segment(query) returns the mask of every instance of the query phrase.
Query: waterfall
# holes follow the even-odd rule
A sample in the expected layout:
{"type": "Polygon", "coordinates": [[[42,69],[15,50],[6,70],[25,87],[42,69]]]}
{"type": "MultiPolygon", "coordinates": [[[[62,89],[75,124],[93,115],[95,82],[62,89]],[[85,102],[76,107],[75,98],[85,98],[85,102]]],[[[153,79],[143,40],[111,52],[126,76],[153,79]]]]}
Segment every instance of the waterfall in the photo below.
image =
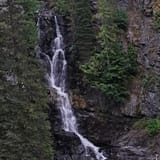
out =
{"type": "Polygon", "coordinates": [[[93,144],[87,139],[80,134],[78,130],[76,117],[75,116],[72,110],[71,104],[69,98],[69,96],[66,91],[66,76],[67,62],[65,58],[65,54],[63,46],[63,37],[61,33],[59,25],[57,19],[56,15],[54,18],[54,19],[56,27],[56,36],[54,40],[54,43],[52,47],[53,56],[48,56],[50,55],[45,54],[45,59],[48,61],[50,68],[47,76],[50,87],[56,91],[57,95],[57,106],[60,110],[62,120],[63,128],[66,132],[70,132],[73,133],[78,136],[81,142],[85,149],[85,150],[87,154],[88,149],[89,149],[94,153],[97,160],[103,160],[108,159],[102,154],[104,153],[99,152],[99,148],[93,144]]]}

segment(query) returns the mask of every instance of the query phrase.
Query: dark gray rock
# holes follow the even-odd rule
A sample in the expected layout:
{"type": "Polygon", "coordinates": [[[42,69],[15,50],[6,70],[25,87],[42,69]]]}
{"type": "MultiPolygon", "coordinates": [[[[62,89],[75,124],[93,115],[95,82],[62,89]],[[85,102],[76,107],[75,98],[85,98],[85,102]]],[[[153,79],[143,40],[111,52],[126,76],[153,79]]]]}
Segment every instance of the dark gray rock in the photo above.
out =
{"type": "MultiPolygon", "coordinates": [[[[158,137],[154,140],[149,137],[144,133],[134,131],[130,130],[135,120],[133,117],[141,115],[151,116],[160,114],[160,101],[156,84],[152,84],[149,89],[145,89],[142,84],[142,80],[139,77],[133,81],[133,86],[130,92],[130,99],[126,104],[126,105],[119,109],[113,103],[112,107],[108,108],[108,102],[101,92],[91,88],[87,88],[82,82],[77,82],[74,77],[77,70],[74,60],[76,56],[68,52],[70,46],[70,42],[72,36],[68,29],[68,25],[63,22],[62,18],[66,23],[70,23],[67,18],[59,17],[60,25],[64,35],[66,44],[67,56],[69,64],[69,71],[72,71],[69,76],[71,80],[71,92],[75,92],[80,97],[85,97],[87,106],[83,108],[76,108],[74,111],[77,117],[80,130],[80,132],[92,142],[101,148],[100,150],[104,151],[109,160],[149,160],[156,159],[156,156],[159,156],[160,150],[159,148],[160,144],[158,137]],[[78,88],[76,92],[74,88],[78,88]],[[153,144],[153,147],[150,145],[153,144]]],[[[155,74],[158,74],[160,70],[159,65],[160,54],[159,41],[159,35],[153,31],[151,24],[152,22],[150,17],[145,17],[141,11],[143,7],[141,1],[135,1],[119,0],[118,2],[121,8],[128,9],[129,7],[130,21],[128,32],[128,41],[133,42],[137,48],[139,67],[146,75],[149,67],[155,74]],[[154,48],[154,51],[150,50],[154,48]]],[[[52,131],[55,147],[55,160],[95,160],[94,154],[89,157],[86,154],[83,146],[82,146],[78,137],[71,133],[67,133],[62,130],[60,114],[58,108],[55,107],[56,101],[52,101],[50,104],[50,111],[49,115],[52,126],[52,131]]],[[[55,12],[46,7],[48,6],[44,2],[39,16],[41,25],[41,31],[39,44],[40,48],[36,47],[37,56],[43,58],[43,52],[47,53],[49,56],[51,55],[50,46],[53,42],[53,37],[55,34],[55,28],[53,20],[55,12]]],[[[91,0],[91,8],[94,14],[96,11],[96,0],[91,0]]]]}
{"type": "Polygon", "coordinates": [[[120,160],[153,160],[151,159],[155,160],[159,158],[160,156],[160,148],[157,144],[157,143],[159,144],[160,143],[158,137],[159,139],[159,135],[157,135],[154,139],[153,137],[149,137],[145,131],[141,130],[132,130],[125,135],[119,138],[117,145],[119,145],[119,152],[118,150],[117,156],[119,159],[120,160]]]}
{"type": "Polygon", "coordinates": [[[148,7],[150,7],[153,9],[151,1],[128,1],[129,3],[129,12],[128,10],[129,17],[128,36],[128,40],[134,44],[136,46],[137,50],[137,59],[139,71],[139,75],[135,77],[135,78],[130,86],[130,98],[128,101],[125,105],[121,107],[121,112],[125,115],[135,117],[140,115],[151,116],[159,116],[160,114],[160,98],[159,94],[160,92],[158,88],[157,87],[158,82],[157,79],[159,76],[160,71],[159,54],[158,55],[160,48],[160,37],[159,33],[155,31],[153,23],[153,20],[151,16],[150,17],[146,16],[143,10],[148,7]],[[153,77],[153,81],[148,84],[149,86],[145,87],[144,82],[144,78],[141,77],[149,76],[153,77]]]}

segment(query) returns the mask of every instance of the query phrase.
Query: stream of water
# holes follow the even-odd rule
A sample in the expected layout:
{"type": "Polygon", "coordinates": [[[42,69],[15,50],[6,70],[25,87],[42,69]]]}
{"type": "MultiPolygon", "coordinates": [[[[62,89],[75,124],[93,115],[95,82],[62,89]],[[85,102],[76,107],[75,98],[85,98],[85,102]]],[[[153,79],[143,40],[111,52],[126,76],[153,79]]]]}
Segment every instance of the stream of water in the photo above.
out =
{"type": "Polygon", "coordinates": [[[57,95],[57,106],[60,110],[62,120],[63,128],[66,132],[70,132],[73,133],[78,136],[81,142],[84,147],[86,152],[86,156],[90,156],[88,151],[91,150],[94,154],[97,160],[104,160],[108,159],[103,155],[103,153],[99,151],[99,147],[96,146],[87,139],[80,134],[78,130],[76,117],[75,117],[69,98],[69,96],[66,91],[66,76],[67,62],[65,56],[64,48],[63,39],[57,19],[56,15],[54,18],[54,19],[56,27],[56,36],[54,40],[54,43],[52,47],[53,56],[51,57],[46,54],[45,55],[49,64],[50,67],[48,73],[48,79],[50,87],[54,89],[56,91],[57,95]]]}

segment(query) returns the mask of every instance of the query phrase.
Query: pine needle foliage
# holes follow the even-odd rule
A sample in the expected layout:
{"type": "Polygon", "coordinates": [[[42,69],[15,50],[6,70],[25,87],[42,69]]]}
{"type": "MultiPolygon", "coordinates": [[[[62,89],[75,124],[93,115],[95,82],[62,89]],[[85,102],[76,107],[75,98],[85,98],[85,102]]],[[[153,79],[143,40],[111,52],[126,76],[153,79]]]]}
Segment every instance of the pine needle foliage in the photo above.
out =
{"type": "Polygon", "coordinates": [[[124,11],[119,10],[114,4],[108,2],[111,1],[100,0],[99,3],[98,17],[99,17],[101,21],[101,25],[99,33],[97,37],[100,44],[99,48],[95,51],[94,55],[90,58],[89,62],[81,66],[82,71],[85,73],[89,83],[94,87],[99,89],[106,95],[108,99],[117,103],[123,103],[127,97],[128,93],[127,89],[129,81],[137,72],[136,65],[136,56],[135,51],[132,45],[128,45],[128,49],[124,50],[119,40],[120,35],[124,32],[127,26],[127,17],[124,11]]]}
{"type": "Polygon", "coordinates": [[[43,82],[44,72],[39,63],[36,59],[34,55],[34,49],[36,41],[36,28],[34,22],[34,15],[36,0],[33,1],[29,0],[8,0],[7,5],[8,10],[4,12],[2,17],[0,19],[0,32],[3,33],[0,41],[1,45],[0,60],[0,125],[0,159],[3,160],[45,160],[43,159],[51,160],[53,156],[52,154],[53,152],[51,144],[50,125],[48,121],[48,109],[47,102],[46,87],[43,82]]]}
{"type": "Polygon", "coordinates": [[[74,43],[76,47],[77,53],[77,60],[78,60],[82,63],[88,60],[90,56],[91,56],[93,52],[92,52],[94,48],[94,41],[93,43],[95,36],[93,30],[91,21],[92,17],[90,7],[90,1],[88,0],[84,0],[78,1],[80,0],[75,0],[75,13],[76,11],[75,20],[75,41],[74,43]]]}
{"type": "Polygon", "coordinates": [[[90,56],[93,52],[92,52],[94,48],[93,49],[95,37],[93,30],[92,23],[92,17],[90,1],[88,0],[57,0],[55,1],[56,7],[56,12],[62,15],[64,15],[69,19],[70,23],[68,27],[69,29],[72,33],[71,33],[73,36],[72,42],[73,41],[71,48],[73,49],[74,47],[74,52],[76,52],[76,60],[82,63],[85,61],[87,61],[90,56]]]}

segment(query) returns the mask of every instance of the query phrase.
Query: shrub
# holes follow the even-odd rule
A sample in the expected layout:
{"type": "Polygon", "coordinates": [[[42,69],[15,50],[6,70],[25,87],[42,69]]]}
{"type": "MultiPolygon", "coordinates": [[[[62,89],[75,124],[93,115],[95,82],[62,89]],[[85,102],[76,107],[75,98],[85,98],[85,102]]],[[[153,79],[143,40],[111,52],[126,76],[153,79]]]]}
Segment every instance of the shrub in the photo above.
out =
{"type": "Polygon", "coordinates": [[[115,102],[120,103],[124,102],[128,94],[127,89],[129,80],[136,74],[137,70],[136,65],[137,67],[136,56],[135,51],[132,45],[128,45],[128,49],[124,50],[118,38],[123,31],[121,27],[122,25],[126,27],[127,23],[127,15],[122,11],[116,8],[108,7],[108,2],[103,0],[99,2],[99,16],[102,22],[98,36],[99,46],[93,55],[90,59],[89,62],[81,66],[82,71],[84,72],[87,78],[89,83],[94,87],[99,89],[106,95],[108,99],[115,102]]]}
{"type": "Polygon", "coordinates": [[[138,121],[134,124],[134,127],[140,129],[145,129],[149,135],[154,136],[159,133],[160,133],[160,118],[153,118],[149,119],[143,118],[145,119],[142,119],[138,121]]]}

